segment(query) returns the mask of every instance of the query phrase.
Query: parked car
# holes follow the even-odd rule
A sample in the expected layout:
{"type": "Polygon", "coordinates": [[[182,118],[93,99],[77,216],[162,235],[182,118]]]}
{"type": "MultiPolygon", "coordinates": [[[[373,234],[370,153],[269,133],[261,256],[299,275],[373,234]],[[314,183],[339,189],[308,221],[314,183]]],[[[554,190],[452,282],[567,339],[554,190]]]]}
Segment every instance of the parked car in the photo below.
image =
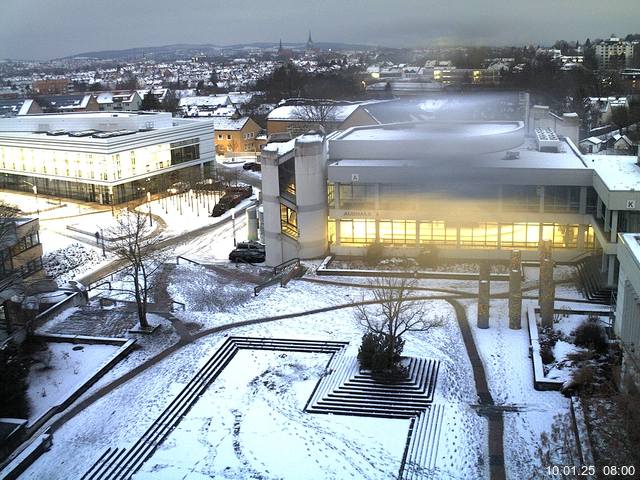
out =
{"type": "Polygon", "coordinates": [[[245,187],[228,187],[223,195],[213,209],[211,215],[213,217],[217,217],[225,213],[225,212],[239,204],[244,199],[249,198],[252,194],[252,186],[247,186],[245,187]]]}
{"type": "Polygon", "coordinates": [[[260,164],[256,162],[247,162],[243,164],[243,168],[244,170],[255,171],[261,171],[261,164],[260,164]]]}
{"type": "Polygon", "coordinates": [[[260,263],[265,261],[266,254],[264,245],[257,242],[240,242],[236,247],[229,255],[229,260],[235,263],[241,262],[256,263],[260,263]]]}

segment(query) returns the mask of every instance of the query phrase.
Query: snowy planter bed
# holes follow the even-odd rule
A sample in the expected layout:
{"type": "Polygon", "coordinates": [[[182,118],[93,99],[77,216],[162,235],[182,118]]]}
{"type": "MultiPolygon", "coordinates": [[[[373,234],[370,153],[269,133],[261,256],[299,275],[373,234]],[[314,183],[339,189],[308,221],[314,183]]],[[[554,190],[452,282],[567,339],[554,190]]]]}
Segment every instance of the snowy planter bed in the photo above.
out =
{"type": "MultiPolygon", "coordinates": [[[[364,261],[357,259],[338,259],[328,256],[316,270],[317,275],[348,276],[365,276],[378,277],[391,276],[436,279],[463,280],[475,280],[479,279],[478,264],[474,263],[442,263],[433,268],[420,267],[414,259],[408,258],[392,258],[383,260],[373,269],[367,266],[364,261]]],[[[491,281],[509,281],[507,267],[501,264],[491,264],[491,281]]]]}
{"type": "Polygon", "coordinates": [[[590,317],[594,316],[599,318],[602,325],[607,325],[605,318],[609,316],[609,311],[599,310],[554,309],[553,341],[549,342],[548,334],[543,331],[540,326],[540,309],[536,306],[529,306],[527,313],[527,319],[530,342],[530,348],[534,374],[534,387],[538,390],[560,390],[571,380],[575,365],[570,355],[588,351],[586,349],[573,344],[572,337],[574,331],[590,317]],[[545,352],[545,343],[553,343],[549,351],[553,357],[545,363],[544,358],[549,354],[545,352]]]}
{"type": "Polygon", "coordinates": [[[35,336],[34,339],[46,342],[47,350],[42,352],[40,358],[34,361],[29,374],[27,396],[31,404],[31,412],[27,427],[30,432],[35,431],[52,416],[66,408],[128,353],[136,341],[119,338],[111,338],[89,337],[76,335],[72,336],[45,334],[35,336]]]}

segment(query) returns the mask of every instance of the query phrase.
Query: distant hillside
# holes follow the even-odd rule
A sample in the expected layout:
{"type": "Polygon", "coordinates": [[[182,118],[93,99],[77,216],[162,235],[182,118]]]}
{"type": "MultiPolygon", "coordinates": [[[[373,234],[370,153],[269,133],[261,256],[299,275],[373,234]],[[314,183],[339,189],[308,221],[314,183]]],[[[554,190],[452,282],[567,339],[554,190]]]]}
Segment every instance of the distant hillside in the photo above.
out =
{"type": "MultiPolygon", "coordinates": [[[[271,42],[253,42],[255,43],[235,44],[222,46],[211,44],[176,44],[163,46],[145,47],[141,47],[118,50],[109,50],[86,52],[80,53],[65,57],[63,59],[89,58],[102,60],[111,59],[127,59],[142,58],[143,56],[164,58],[174,56],[178,57],[191,56],[199,54],[211,55],[215,55],[227,50],[240,50],[253,48],[264,49],[272,49],[277,47],[279,43],[271,42]]],[[[352,49],[363,50],[374,48],[374,47],[366,45],[349,44],[336,42],[316,42],[315,47],[325,50],[348,50],[352,49]]],[[[304,48],[305,42],[299,43],[283,43],[287,48],[304,48]]]]}

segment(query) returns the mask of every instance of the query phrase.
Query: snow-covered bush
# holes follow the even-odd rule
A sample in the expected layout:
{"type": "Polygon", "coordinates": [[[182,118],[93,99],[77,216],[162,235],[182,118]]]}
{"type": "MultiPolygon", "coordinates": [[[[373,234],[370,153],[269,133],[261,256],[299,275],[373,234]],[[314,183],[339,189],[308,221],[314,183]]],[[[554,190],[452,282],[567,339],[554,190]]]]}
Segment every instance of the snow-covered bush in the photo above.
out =
{"type": "Polygon", "coordinates": [[[95,251],[78,243],[74,243],[66,247],[47,254],[43,257],[43,266],[48,275],[56,280],[60,283],[72,279],[77,275],[90,269],[101,261],[100,255],[95,251]]]}

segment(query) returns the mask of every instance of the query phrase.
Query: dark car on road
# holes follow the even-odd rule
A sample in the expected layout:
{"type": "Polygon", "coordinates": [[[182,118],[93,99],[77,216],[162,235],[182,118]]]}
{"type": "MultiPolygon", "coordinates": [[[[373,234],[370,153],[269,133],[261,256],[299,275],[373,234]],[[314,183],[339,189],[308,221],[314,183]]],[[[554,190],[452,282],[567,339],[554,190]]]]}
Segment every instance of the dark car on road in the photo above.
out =
{"type": "Polygon", "coordinates": [[[244,199],[251,197],[252,193],[252,186],[246,186],[244,187],[228,187],[225,191],[225,193],[214,207],[211,214],[212,217],[216,217],[220,216],[232,208],[238,205],[244,199]]]}
{"type": "Polygon", "coordinates": [[[243,164],[243,168],[244,170],[255,171],[261,171],[261,166],[259,163],[255,162],[247,162],[243,164]]]}
{"type": "Polygon", "coordinates": [[[260,263],[265,261],[265,246],[258,242],[251,241],[249,242],[239,242],[234,250],[229,255],[229,260],[235,263],[241,262],[256,263],[260,263]]]}

